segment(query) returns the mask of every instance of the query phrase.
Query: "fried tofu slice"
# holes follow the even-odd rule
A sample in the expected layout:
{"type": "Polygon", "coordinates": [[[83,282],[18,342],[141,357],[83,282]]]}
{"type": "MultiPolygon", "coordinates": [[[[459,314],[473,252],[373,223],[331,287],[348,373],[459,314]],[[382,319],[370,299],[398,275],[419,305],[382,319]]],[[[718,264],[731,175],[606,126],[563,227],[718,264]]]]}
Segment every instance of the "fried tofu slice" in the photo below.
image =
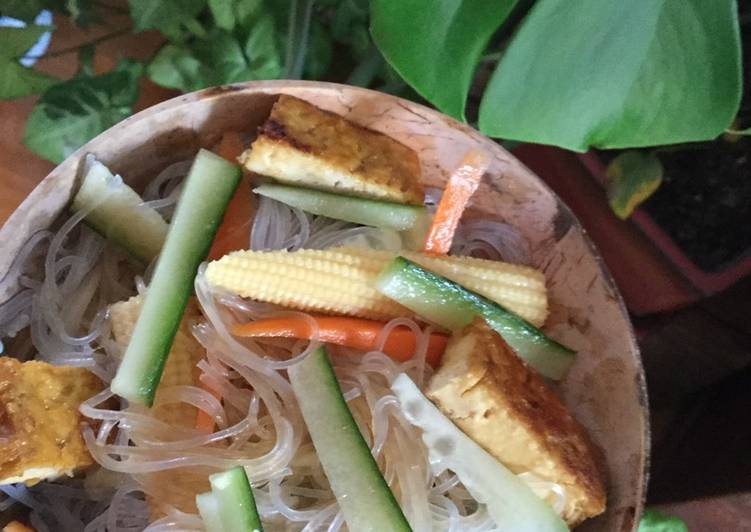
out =
{"type": "Polygon", "coordinates": [[[79,412],[80,404],[100,391],[104,386],[97,377],[84,368],[51,365],[40,361],[23,362],[11,357],[0,357],[0,484],[24,482],[30,485],[43,480],[51,480],[64,475],[73,476],[78,470],[92,464],[93,460],[86,447],[80,429],[82,416],[79,412]]]}
{"type": "MultiPolygon", "coordinates": [[[[173,427],[194,428],[196,422],[197,408],[184,403],[160,405],[160,391],[169,386],[187,385],[194,386],[198,385],[199,371],[196,364],[205,356],[205,350],[191,333],[191,326],[201,315],[195,301],[191,300],[188,304],[167,359],[161,381],[156,393],[155,405],[149,414],[173,427]]],[[[139,475],[139,481],[149,493],[160,493],[158,498],[147,497],[152,519],[157,519],[163,515],[159,504],[167,504],[186,512],[196,513],[195,495],[209,490],[208,474],[198,475],[189,471],[178,469],[163,471],[139,475]]],[[[124,351],[130,340],[144,301],[143,296],[138,295],[110,306],[110,317],[113,335],[118,346],[124,351]]]]}
{"type": "Polygon", "coordinates": [[[419,161],[414,151],[390,137],[353,123],[338,115],[322,110],[307,102],[290,96],[282,95],[273,106],[270,116],[259,130],[259,135],[250,148],[241,155],[240,161],[247,170],[273,178],[280,182],[355,196],[406,204],[422,205],[424,200],[419,161]]]}
{"type": "Polygon", "coordinates": [[[560,484],[566,491],[566,503],[562,517],[571,527],[604,511],[606,502],[604,485],[594,457],[594,448],[583,428],[571,415],[559,399],[536,372],[528,367],[498,335],[480,317],[452,338],[444,353],[441,366],[429,382],[427,396],[462,430],[514,473],[530,472],[539,478],[560,484]]]}

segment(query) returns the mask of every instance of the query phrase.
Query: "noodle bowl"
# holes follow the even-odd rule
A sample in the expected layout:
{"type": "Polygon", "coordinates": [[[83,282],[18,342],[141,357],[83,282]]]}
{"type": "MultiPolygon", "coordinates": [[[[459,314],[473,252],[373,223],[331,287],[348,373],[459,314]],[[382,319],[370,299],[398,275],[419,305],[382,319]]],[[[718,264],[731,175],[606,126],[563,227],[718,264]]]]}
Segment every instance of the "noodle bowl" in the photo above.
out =
{"type": "MultiPolygon", "coordinates": [[[[238,339],[229,333],[232,325],[279,314],[277,307],[212,290],[201,274],[196,279],[195,293],[203,316],[192,328],[207,357],[198,364],[201,383],[220,392],[221,402],[200,386],[160,387],[156,408],[199,408],[216,421],[213,434],[202,434],[190,427],[169,425],[148,410],[127,404],[106,392],[85,402],[80,409],[90,421],[83,429],[90,452],[100,465],[79,479],[0,487],[0,510],[26,505],[36,530],[202,530],[199,515],[170,493],[178,485],[169,478],[185,479],[184,492],[192,481],[234,464],[247,465],[266,530],[343,530],[347,527],[309,440],[285,370],[319,343],[286,339],[238,339]]],[[[585,529],[628,529],[635,513],[625,514],[621,508],[640,508],[643,414],[632,396],[639,367],[628,342],[628,325],[619,310],[617,292],[606,312],[597,292],[607,283],[573,221],[572,240],[545,242],[551,253],[542,253],[541,241],[553,233],[545,226],[555,215],[555,198],[517,162],[503,171],[508,197],[519,203],[522,216],[483,216],[494,211],[481,204],[458,229],[452,253],[544,266],[555,286],[553,328],[565,320],[573,299],[559,289],[568,261],[586,257],[580,267],[596,276],[592,293],[583,297],[590,310],[611,321],[605,329],[597,316],[591,317],[593,335],[559,335],[586,353],[572,381],[565,384],[568,397],[602,446],[608,446],[610,474],[615,489],[612,514],[585,529]],[[608,382],[612,406],[591,412],[588,405],[602,395],[598,386],[584,389],[578,380],[592,365],[611,360],[614,351],[627,363],[611,376],[596,376],[608,382]],[[535,206],[545,219],[526,225],[529,190],[544,190],[535,206]],[[611,408],[620,412],[615,416],[624,427],[608,434],[611,408]],[[612,349],[593,334],[607,332],[612,349]],[[599,350],[603,357],[592,359],[588,350],[599,350]]],[[[147,290],[152,269],[136,262],[84,225],[59,216],[23,226],[24,246],[8,246],[13,261],[2,263],[0,293],[0,335],[6,352],[21,359],[39,358],[56,364],[79,365],[110,381],[123,354],[112,333],[106,306],[147,290]]],[[[430,463],[418,433],[399,410],[389,381],[401,371],[422,387],[433,370],[424,362],[425,346],[429,331],[424,324],[400,317],[388,327],[410,328],[417,333],[418,348],[414,359],[399,365],[381,351],[359,352],[357,358],[345,347],[330,347],[331,358],[346,400],[386,479],[415,530],[493,530],[493,522],[482,504],[477,504],[457,476],[439,463],[430,463]]],[[[95,140],[87,149],[140,183],[144,203],[170,218],[189,160],[166,166],[199,145],[209,145],[226,128],[253,127],[269,107],[264,102],[282,86],[239,88],[236,93],[192,95],[149,111],[95,140]],[[180,128],[196,131],[194,137],[172,134],[180,128]],[[221,118],[228,108],[239,110],[235,117],[221,118]]],[[[347,88],[320,88],[320,98],[313,96],[323,106],[343,112],[354,109],[353,116],[379,116],[369,127],[393,133],[399,141],[420,134],[428,150],[419,154],[426,170],[426,186],[441,184],[441,174],[454,163],[452,156],[480,137],[436,118],[440,115],[406,102],[347,88]],[[422,125],[419,112],[436,125],[422,125]]],[[[318,248],[335,246],[399,249],[398,234],[307,214],[265,198],[260,199],[249,248],[259,250],[318,248]]],[[[561,487],[526,474],[519,475],[558,511],[565,501],[561,487]]],[[[53,177],[67,190],[74,186],[71,176],[76,163],[65,162],[53,177]]],[[[289,91],[307,98],[318,91],[291,83],[289,91]]],[[[58,212],[66,200],[57,197],[44,213],[58,212]]],[[[503,154],[486,140],[483,148],[503,154]]],[[[408,142],[414,149],[420,149],[422,140],[408,142]]],[[[429,193],[426,204],[439,198],[429,193]]],[[[9,243],[7,229],[0,240],[9,243]]]]}

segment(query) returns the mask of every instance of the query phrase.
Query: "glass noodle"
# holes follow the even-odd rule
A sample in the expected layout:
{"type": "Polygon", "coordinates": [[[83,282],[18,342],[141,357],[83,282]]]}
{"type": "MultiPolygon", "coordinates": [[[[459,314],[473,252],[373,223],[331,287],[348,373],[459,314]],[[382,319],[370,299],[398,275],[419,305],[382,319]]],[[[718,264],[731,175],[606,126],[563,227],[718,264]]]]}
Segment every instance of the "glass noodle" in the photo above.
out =
{"type": "MultiPolygon", "coordinates": [[[[231,325],[274,315],[305,315],[211,290],[200,269],[195,281],[195,294],[205,319],[194,326],[194,335],[207,352],[199,365],[201,386],[160,387],[154,410],[125,405],[107,389],[83,403],[80,411],[92,421],[83,427],[87,447],[101,468],[90,471],[84,480],[4,487],[3,508],[16,501],[28,507],[36,530],[78,530],[120,532],[140,530],[151,520],[148,531],[202,530],[193,502],[194,486],[203,486],[209,473],[237,465],[246,467],[267,530],[333,531],[347,529],[305,428],[285,370],[320,345],[318,341],[236,338],[229,333],[231,325]],[[163,405],[186,405],[206,412],[217,422],[213,434],[201,434],[191,425],[170,425],[155,415],[163,405]]],[[[86,212],[67,218],[56,232],[38,232],[26,243],[11,268],[13,276],[22,272],[20,291],[0,307],[0,334],[7,338],[30,331],[31,355],[52,363],[84,366],[109,383],[121,354],[111,335],[107,305],[147,289],[148,271],[80,222],[86,212]],[[36,267],[44,253],[43,269],[36,267]]],[[[414,530],[486,531],[494,528],[486,510],[471,497],[454,474],[431,462],[418,434],[403,415],[389,385],[395,376],[406,371],[421,387],[432,374],[425,357],[430,330],[409,318],[391,320],[379,339],[379,348],[367,354],[332,345],[329,351],[349,408],[414,530]],[[417,337],[415,357],[399,365],[380,351],[388,336],[397,326],[412,329],[417,337]]],[[[361,246],[398,251],[402,243],[398,233],[313,216],[266,198],[260,198],[249,247],[258,250],[361,246]]],[[[529,261],[529,247],[516,229],[496,221],[474,221],[461,225],[453,251],[522,263],[529,261]]],[[[144,202],[169,218],[191,161],[183,161],[167,167],[144,189],[144,202]]],[[[529,477],[530,486],[559,507],[564,503],[560,487],[529,477]]],[[[437,201],[435,191],[428,191],[428,206],[437,201]]]]}

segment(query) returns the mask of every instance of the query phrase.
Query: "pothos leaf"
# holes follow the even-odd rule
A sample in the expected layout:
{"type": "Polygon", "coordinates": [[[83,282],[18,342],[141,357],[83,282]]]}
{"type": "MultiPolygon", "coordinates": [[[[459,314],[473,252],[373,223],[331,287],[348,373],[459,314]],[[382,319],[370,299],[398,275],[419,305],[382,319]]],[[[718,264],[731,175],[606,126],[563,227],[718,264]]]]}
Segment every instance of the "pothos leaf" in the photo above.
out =
{"type": "Polygon", "coordinates": [[[649,198],[660,185],[663,175],[663,167],[659,159],[653,152],[627,151],[620,154],[608,165],[606,173],[608,178],[607,193],[611,208],[619,218],[624,219],[628,218],[639,204],[649,198]]]}
{"type": "Polygon", "coordinates": [[[129,0],[131,16],[136,31],[143,31],[149,29],[157,29],[170,39],[177,40],[181,37],[181,27],[191,21],[206,7],[206,0],[129,0]]]}
{"type": "Polygon", "coordinates": [[[259,10],[264,7],[262,0],[208,0],[209,8],[217,27],[232,32],[237,26],[244,27],[252,20],[259,16],[259,10]]]}
{"type": "Polygon", "coordinates": [[[229,31],[233,31],[236,22],[235,9],[234,11],[235,2],[227,0],[208,0],[209,7],[216,24],[220,28],[229,31]]]}
{"type": "Polygon", "coordinates": [[[189,43],[181,45],[168,44],[159,51],[148,66],[147,72],[152,81],[165,87],[186,91],[193,91],[212,86],[257,79],[274,79],[282,75],[281,59],[276,45],[273,21],[269,14],[262,14],[255,22],[249,32],[246,42],[242,44],[235,34],[216,28],[204,39],[195,39],[189,43]]]}
{"type": "Polygon", "coordinates": [[[50,27],[30,25],[22,28],[10,27],[0,27],[0,54],[0,99],[11,99],[36,94],[45,90],[57,80],[53,77],[23,66],[19,63],[19,59],[35,44],[44,33],[50,31],[50,27]]]}
{"type": "Polygon", "coordinates": [[[671,0],[636,2],[617,0],[538,0],[511,41],[488,85],[480,107],[479,126],[484,133],[503,138],[557,145],[571,150],[585,151],[591,146],[605,148],[635,147],[707,140],[717,137],[731,122],[738,108],[742,90],[738,16],[736,0],[671,0]]]}
{"type": "Polygon", "coordinates": [[[33,110],[27,123],[23,141],[25,145],[38,154],[52,162],[59,163],[88,140],[130,115],[139,93],[139,80],[143,71],[142,64],[126,60],[120,63],[115,70],[106,74],[95,76],[83,75],[53,86],[44,94],[33,110]]]}
{"type": "Polygon", "coordinates": [[[638,528],[638,532],[688,532],[688,527],[681,519],[663,514],[654,510],[647,510],[642,517],[638,528]]]}
{"type": "Polygon", "coordinates": [[[0,15],[4,16],[8,16],[28,23],[33,22],[36,17],[46,6],[46,2],[39,0],[4,0],[0,5],[0,15]]]}
{"type": "Polygon", "coordinates": [[[509,15],[518,0],[373,0],[371,4],[371,30],[374,41],[389,62],[414,89],[442,111],[463,121],[467,96],[481,55],[493,34],[509,15]]]}

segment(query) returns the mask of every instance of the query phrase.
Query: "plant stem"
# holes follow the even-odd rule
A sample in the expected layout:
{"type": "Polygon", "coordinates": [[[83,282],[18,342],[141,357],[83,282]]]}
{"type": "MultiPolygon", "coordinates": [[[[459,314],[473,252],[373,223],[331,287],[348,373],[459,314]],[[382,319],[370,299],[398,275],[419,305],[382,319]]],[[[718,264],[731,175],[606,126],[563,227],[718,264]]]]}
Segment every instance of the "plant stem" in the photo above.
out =
{"type": "Polygon", "coordinates": [[[503,52],[499,51],[497,52],[489,53],[485,54],[481,57],[481,61],[486,62],[491,62],[498,61],[501,57],[503,52]]]}
{"type": "Polygon", "coordinates": [[[73,46],[50,52],[36,56],[23,56],[32,59],[39,59],[55,57],[77,52],[81,49],[90,46],[94,46],[101,43],[127,34],[131,31],[130,28],[125,28],[112,32],[86,42],[73,46]]]}
{"type": "Polygon", "coordinates": [[[290,9],[289,23],[288,26],[287,51],[285,59],[285,77],[288,79],[299,79],[302,77],[307,51],[307,46],[314,0],[293,0],[290,9]]]}
{"type": "Polygon", "coordinates": [[[368,87],[375,78],[383,63],[382,55],[372,43],[366,57],[356,66],[347,79],[346,83],[352,85],[364,87],[368,87]]]}

